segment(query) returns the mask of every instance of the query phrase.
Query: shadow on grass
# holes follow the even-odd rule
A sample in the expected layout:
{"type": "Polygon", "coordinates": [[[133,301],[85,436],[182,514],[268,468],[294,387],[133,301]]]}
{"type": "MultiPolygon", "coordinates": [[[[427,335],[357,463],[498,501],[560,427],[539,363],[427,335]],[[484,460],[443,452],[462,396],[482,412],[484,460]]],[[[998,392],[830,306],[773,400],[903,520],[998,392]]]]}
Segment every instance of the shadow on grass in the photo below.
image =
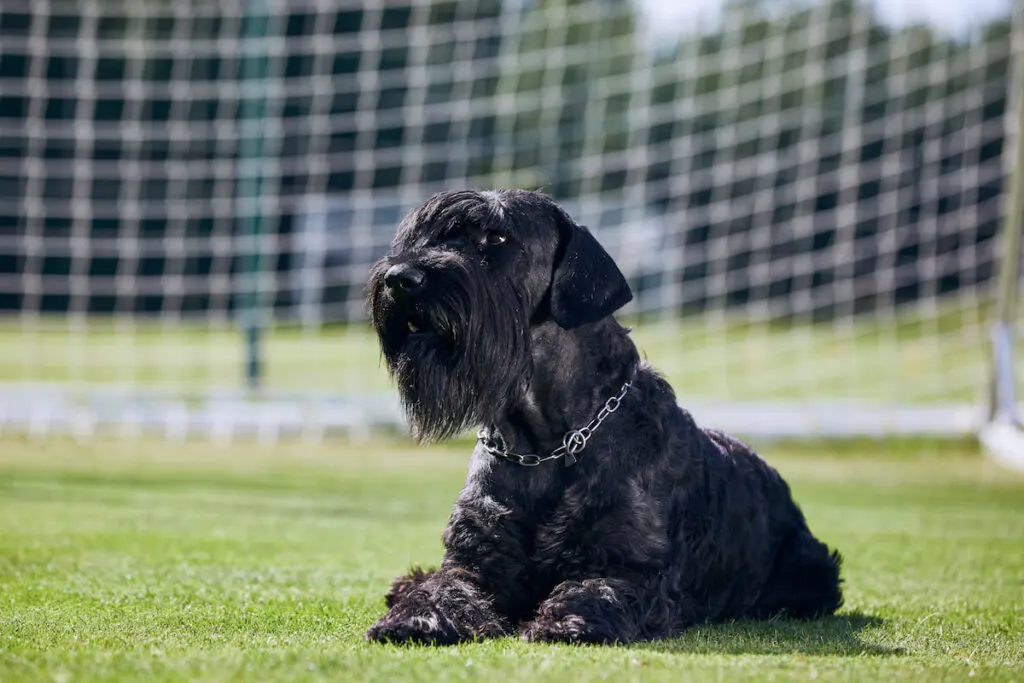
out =
{"type": "Polygon", "coordinates": [[[854,656],[859,655],[897,656],[906,653],[900,648],[892,648],[861,640],[862,631],[882,626],[883,620],[877,617],[854,612],[809,621],[797,620],[745,621],[696,627],[677,638],[634,645],[635,648],[670,653],[709,654],[790,654],[854,656]]]}

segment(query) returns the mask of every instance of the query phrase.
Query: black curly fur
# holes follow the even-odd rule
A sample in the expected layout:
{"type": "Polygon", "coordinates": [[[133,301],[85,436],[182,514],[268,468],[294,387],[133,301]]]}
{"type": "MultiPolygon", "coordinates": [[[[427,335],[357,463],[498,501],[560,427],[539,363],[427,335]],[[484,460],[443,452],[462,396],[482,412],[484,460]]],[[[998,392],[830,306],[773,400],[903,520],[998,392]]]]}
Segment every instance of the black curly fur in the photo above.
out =
{"type": "Polygon", "coordinates": [[[478,444],[472,455],[469,474],[443,536],[446,552],[440,568],[397,579],[387,598],[388,613],[367,632],[370,640],[446,644],[519,632],[526,640],[547,642],[620,643],[671,636],[701,622],[739,618],[816,617],[833,613],[841,604],[840,556],[813,537],[784,480],[746,445],[717,431],[701,429],[679,404],[669,384],[639,357],[635,345],[611,314],[631,297],[627,283],[599,244],[546,196],[525,191],[461,192],[438,194],[404,220],[390,254],[373,268],[368,289],[373,321],[414,430],[421,439],[448,437],[464,428],[484,424],[499,431],[516,453],[547,453],[559,444],[565,432],[589,423],[607,398],[637,372],[621,407],[597,430],[575,466],[555,461],[530,469],[490,456],[478,444]],[[414,294],[391,292],[383,276],[394,264],[411,264],[426,273],[425,286],[414,294]],[[418,335],[407,330],[410,318],[429,326],[418,335]]]}

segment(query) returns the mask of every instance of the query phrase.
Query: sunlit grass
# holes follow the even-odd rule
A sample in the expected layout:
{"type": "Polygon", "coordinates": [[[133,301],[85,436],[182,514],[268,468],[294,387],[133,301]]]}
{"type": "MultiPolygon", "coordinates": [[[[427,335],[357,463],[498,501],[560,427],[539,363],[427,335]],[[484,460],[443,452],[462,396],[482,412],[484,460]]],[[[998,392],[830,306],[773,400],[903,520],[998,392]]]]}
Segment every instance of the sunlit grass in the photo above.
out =
{"type": "Polygon", "coordinates": [[[440,533],[465,473],[466,444],[421,449],[402,441],[224,446],[155,440],[89,441],[0,437],[0,680],[7,681],[593,681],[1020,680],[1024,673],[1024,525],[1024,481],[997,470],[966,443],[863,443],[849,445],[773,446],[764,455],[786,475],[815,533],[845,553],[846,605],[837,617],[811,622],[742,623],[699,627],[677,639],[629,647],[583,648],[529,645],[513,638],[446,649],[381,647],[364,643],[363,632],[384,611],[383,594],[390,579],[414,562],[433,563],[440,559],[440,533]]]}

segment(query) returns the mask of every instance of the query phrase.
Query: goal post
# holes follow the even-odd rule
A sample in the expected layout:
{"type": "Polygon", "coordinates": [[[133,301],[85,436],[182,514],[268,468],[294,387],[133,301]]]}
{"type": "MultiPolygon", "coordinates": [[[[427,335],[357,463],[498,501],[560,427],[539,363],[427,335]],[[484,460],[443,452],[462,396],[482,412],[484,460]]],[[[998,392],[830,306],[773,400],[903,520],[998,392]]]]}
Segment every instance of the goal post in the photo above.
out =
{"type": "Polygon", "coordinates": [[[1007,4],[852,0],[717,0],[703,4],[651,0],[7,0],[0,5],[0,430],[160,432],[173,435],[306,435],[403,428],[401,412],[367,324],[364,287],[369,265],[383,254],[403,213],[442,188],[513,186],[545,190],[590,228],[615,258],[635,292],[622,313],[642,350],[701,422],[754,438],[977,434],[981,426],[1013,424],[1016,296],[1020,224],[1017,169],[1014,29],[1021,27],[1007,4]]]}
{"type": "MultiPolygon", "coordinates": [[[[1002,254],[991,334],[992,338],[991,368],[987,419],[978,432],[982,446],[992,457],[1009,466],[1024,470],[1024,433],[1017,396],[1017,372],[1014,360],[1014,344],[1018,319],[1022,233],[1024,229],[1024,59],[1019,48],[1015,53],[1012,88],[1014,94],[1015,126],[1012,137],[1013,151],[1009,165],[1009,187],[1002,240],[1002,254]]],[[[1019,45],[1024,35],[1018,25],[1014,36],[1019,45]]]]}

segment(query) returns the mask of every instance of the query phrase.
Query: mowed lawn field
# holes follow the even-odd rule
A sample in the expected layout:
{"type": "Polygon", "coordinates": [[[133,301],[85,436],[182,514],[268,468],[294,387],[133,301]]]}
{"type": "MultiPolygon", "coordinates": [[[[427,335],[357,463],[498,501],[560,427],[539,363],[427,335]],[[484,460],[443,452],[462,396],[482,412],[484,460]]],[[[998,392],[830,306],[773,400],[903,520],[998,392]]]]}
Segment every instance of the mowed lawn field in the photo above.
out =
{"type": "Polygon", "coordinates": [[[846,605],[838,616],[813,622],[737,623],[701,626],[673,640],[622,647],[532,646],[513,638],[443,649],[365,644],[362,633],[384,610],[383,595],[389,580],[415,562],[434,563],[441,557],[440,534],[465,473],[467,444],[420,448],[399,440],[262,445],[174,443],[157,439],[76,441],[0,436],[0,681],[584,681],[1024,680],[1024,479],[996,468],[967,443],[868,442],[807,446],[767,445],[761,450],[789,479],[814,531],[845,554],[846,605]]]}

